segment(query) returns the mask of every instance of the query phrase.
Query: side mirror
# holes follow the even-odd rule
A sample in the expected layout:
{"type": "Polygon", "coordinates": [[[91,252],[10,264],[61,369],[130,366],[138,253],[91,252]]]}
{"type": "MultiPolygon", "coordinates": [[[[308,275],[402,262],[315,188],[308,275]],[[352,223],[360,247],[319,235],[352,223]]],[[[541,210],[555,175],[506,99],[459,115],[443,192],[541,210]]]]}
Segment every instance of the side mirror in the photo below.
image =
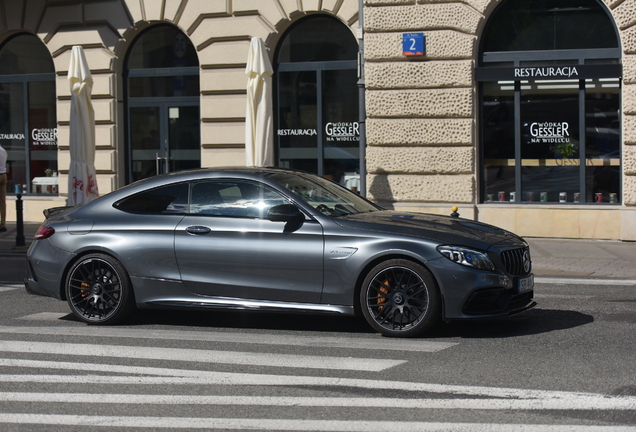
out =
{"type": "Polygon", "coordinates": [[[267,219],[271,221],[277,222],[296,223],[301,223],[305,218],[304,214],[294,205],[290,204],[282,204],[270,208],[267,215],[267,219]]]}

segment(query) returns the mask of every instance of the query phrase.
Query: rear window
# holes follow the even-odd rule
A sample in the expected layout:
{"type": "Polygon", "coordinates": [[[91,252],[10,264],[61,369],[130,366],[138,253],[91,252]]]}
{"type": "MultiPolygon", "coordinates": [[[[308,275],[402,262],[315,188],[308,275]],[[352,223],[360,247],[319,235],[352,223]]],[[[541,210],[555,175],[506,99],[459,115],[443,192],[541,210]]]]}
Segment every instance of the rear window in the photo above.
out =
{"type": "Polygon", "coordinates": [[[114,207],[124,212],[140,214],[183,214],[188,212],[188,196],[189,188],[188,183],[181,183],[166,186],[150,190],[133,195],[123,199],[114,204],[114,207]]]}

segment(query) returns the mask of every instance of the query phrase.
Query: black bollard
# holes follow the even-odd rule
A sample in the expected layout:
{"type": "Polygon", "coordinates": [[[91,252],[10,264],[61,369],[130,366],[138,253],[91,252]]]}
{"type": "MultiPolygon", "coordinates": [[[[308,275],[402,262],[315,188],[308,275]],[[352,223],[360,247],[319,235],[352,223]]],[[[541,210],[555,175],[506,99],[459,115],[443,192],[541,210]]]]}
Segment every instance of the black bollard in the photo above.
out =
{"type": "Polygon", "coordinates": [[[455,217],[458,218],[460,216],[458,212],[457,213],[458,208],[457,206],[453,206],[452,209],[452,213],[450,215],[451,217],[455,217]]]}
{"type": "Polygon", "coordinates": [[[23,203],[21,194],[17,194],[16,205],[16,225],[17,229],[16,238],[16,247],[25,246],[24,226],[23,219],[23,203]]]}

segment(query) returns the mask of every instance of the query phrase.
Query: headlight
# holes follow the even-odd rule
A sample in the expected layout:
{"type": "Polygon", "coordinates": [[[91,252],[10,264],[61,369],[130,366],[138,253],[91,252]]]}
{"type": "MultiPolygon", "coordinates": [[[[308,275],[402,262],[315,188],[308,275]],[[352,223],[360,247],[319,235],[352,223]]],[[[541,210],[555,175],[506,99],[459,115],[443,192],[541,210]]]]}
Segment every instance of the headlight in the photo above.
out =
{"type": "Polygon", "coordinates": [[[443,256],[456,263],[470,267],[483,270],[495,270],[495,267],[486,254],[472,249],[456,246],[438,246],[437,249],[443,256]]]}

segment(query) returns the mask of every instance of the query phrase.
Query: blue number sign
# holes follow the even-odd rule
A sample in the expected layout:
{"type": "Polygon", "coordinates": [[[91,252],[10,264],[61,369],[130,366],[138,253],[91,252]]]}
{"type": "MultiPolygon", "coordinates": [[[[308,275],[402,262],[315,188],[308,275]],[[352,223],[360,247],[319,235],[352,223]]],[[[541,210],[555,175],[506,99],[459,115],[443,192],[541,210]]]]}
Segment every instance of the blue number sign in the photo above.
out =
{"type": "Polygon", "coordinates": [[[402,54],[405,56],[421,56],[425,55],[425,37],[423,33],[403,33],[403,50],[402,54]]]}

